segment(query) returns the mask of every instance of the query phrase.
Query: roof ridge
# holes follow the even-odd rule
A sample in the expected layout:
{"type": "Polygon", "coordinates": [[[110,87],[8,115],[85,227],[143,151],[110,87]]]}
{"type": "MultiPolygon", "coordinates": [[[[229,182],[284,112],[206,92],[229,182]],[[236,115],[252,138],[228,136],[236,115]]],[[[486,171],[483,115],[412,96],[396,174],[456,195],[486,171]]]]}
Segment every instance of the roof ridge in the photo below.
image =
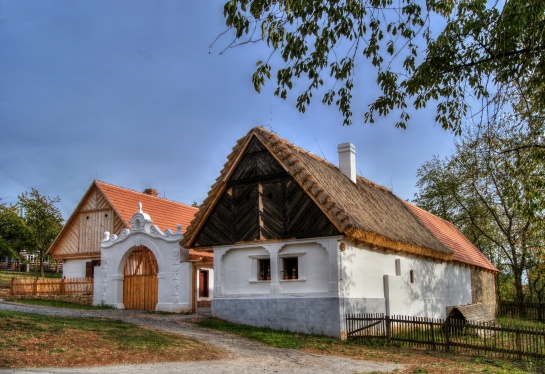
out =
{"type": "Polygon", "coordinates": [[[136,190],[121,186],[116,185],[106,182],[99,180],[94,180],[94,182],[98,184],[102,184],[115,188],[121,189],[130,192],[146,196],[147,197],[154,198],[173,203],[181,205],[198,210],[199,208],[180,202],[170,199],[164,197],[156,196],[137,191],[136,190]]]}
{"type": "MultiPolygon", "coordinates": [[[[298,151],[304,153],[318,161],[325,163],[341,172],[339,167],[326,159],[314,153],[294,144],[288,140],[280,137],[280,136],[273,132],[269,131],[262,126],[256,126],[252,130],[258,130],[266,133],[277,138],[281,141],[287,146],[293,148],[293,150],[298,151]]],[[[364,183],[366,183],[382,190],[391,194],[394,194],[391,190],[386,187],[376,183],[360,175],[356,175],[356,178],[361,180],[364,183]]]]}
{"type": "Polygon", "coordinates": [[[324,158],[317,155],[311,151],[305,149],[299,146],[298,146],[286,139],[281,137],[275,133],[271,131],[269,131],[262,126],[258,126],[251,130],[259,130],[264,132],[268,135],[270,135],[282,140],[286,145],[291,147],[300,152],[305,153],[310,156],[316,159],[317,160],[324,162],[332,166],[332,167],[339,168],[331,162],[324,158]]]}

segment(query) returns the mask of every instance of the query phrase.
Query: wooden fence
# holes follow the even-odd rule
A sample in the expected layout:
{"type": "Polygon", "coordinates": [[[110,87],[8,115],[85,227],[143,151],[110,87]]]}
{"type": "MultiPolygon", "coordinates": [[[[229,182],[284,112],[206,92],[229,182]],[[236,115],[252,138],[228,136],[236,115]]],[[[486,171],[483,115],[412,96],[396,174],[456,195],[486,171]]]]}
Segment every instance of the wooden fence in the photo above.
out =
{"type": "Polygon", "coordinates": [[[497,307],[496,313],[497,317],[517,318],[536,321],[545,322],[545,304],[533,303],[526,303],[522,305],[514,302],[498,302],[497,307]]]}
{"type": "Polygon", "coordinates": [[[11,295],[93,295],[94,278],[88,277],[86,278],[64,278],[60,279],[56,278],[16,279],[12,277],[10,291],[11,295]]]}
{"type": "Polygon", "coordinates": [[[545,328],[537,328],[501,327],[494,323],[477,323],[451,319],[444,320],[420,317],[396,316],[385,316],[381,314],[348,314],[346,318],[347,338],[353,340],[384,339],[387,345],[392,344],[436,350],[484,354],[499,357],[523,359],[521,358],[545,359],[545,328]]]}

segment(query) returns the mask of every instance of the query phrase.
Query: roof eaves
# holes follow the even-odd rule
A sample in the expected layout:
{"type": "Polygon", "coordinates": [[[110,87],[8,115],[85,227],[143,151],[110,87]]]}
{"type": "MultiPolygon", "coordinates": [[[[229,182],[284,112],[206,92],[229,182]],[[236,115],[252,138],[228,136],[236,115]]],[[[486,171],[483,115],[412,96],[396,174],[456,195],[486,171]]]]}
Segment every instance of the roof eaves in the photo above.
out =
{"type": "Polygon", "coordinates": [[[453,257],[453,252],[443,252],[403,242],[393,240],[377,234],[359,229],[347,229],[347,235],[366,243],[379,247],[386,248],[393,250],[426,257],[447,261],[452,261],[453,257]]]}

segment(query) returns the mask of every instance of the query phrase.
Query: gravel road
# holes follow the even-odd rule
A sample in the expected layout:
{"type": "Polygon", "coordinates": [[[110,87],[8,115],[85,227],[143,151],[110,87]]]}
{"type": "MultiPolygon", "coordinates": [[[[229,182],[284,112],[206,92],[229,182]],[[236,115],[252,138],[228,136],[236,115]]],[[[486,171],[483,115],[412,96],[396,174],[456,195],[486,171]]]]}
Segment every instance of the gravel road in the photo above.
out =
{"type": "Polygon", "coordinates": [[[206,311],[202,314],[183,315],[175,314],[166,315],[137,311],[115,310],[79,310],[25,305],[0,301],[0,309],[60,316],[109,318],[161,330],[177,333],[218,347],[228,354],[228,358],[219,360],[125,365],[67,368],[17,369],[0,369],[0,373],[79,373],[94,374],[117,373],[146,374],[158,372],[166,374],[181,373],[315,373],[346,373],[391,372],[403,366],[391,363],[382,363],[313,354],[293,349],[281,349],[271,347],[230,334],[202,328],[190,322],[205,317],[206,311]]]}

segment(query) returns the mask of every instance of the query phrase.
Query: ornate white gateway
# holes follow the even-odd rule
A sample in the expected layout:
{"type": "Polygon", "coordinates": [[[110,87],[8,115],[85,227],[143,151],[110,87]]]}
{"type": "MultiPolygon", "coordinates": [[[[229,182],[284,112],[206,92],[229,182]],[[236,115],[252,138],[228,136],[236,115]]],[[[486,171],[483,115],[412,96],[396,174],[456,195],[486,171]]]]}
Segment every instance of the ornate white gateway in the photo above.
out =
{"type": "Polygon", "coordinates": [[[170,230],[162,231],[152,223],[151,217],[143,211],[140,203],[138,212],[134,214],[130,222],[131,230],[124,228],[118,236],[105,231],[101,246],[101,257],[100,272],[95,272],[93,304],[98,305],[102,304],[111,305],[119,309],[129,308],[173,312],[180,312],[192,309],[192,299],[191,295],[192,281],[192,265],[189,261],[189,249],[182,248],[179,243],[182,238],[182,228],[179,224],[175,233],[170,230]]]}

